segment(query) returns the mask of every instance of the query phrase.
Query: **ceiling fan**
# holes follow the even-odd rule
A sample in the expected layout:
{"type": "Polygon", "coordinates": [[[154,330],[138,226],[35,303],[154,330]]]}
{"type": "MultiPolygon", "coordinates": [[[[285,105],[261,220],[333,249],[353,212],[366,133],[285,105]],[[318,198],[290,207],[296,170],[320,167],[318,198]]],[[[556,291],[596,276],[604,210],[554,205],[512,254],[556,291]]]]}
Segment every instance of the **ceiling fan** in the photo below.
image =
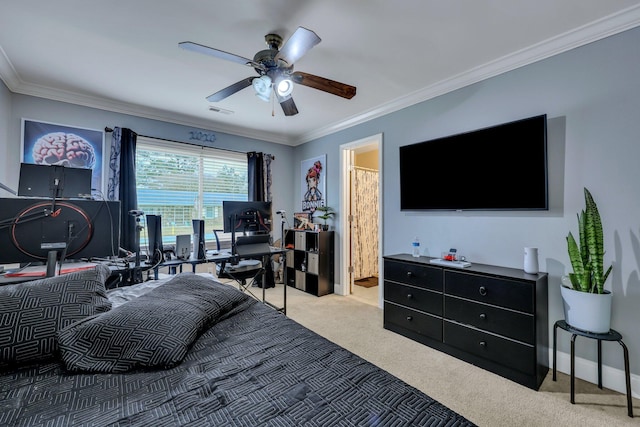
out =
{"type": "Polygon", "coordinates": [[[205,98],[211,102],[220,101],[249,86],[253,86],[257,96],[261,99],[268,102],[273,92],[287,117],[299,113],[291,95],[294,83],[306,86],[348,99],[356,95],[356,87],[325,78],[299,71],[293,71],[294,63],[322,40],[314,32],[303,27],[299,27],[283,46],[283,38],[277,34],[266,34],[265,39],[268,48],[255,53],[253,60],[220,50],[189,41],[180,42],[179,46],[184,49],[209,55],[222,59],[253,67],[260,77],[247,77],[205,98]]]}

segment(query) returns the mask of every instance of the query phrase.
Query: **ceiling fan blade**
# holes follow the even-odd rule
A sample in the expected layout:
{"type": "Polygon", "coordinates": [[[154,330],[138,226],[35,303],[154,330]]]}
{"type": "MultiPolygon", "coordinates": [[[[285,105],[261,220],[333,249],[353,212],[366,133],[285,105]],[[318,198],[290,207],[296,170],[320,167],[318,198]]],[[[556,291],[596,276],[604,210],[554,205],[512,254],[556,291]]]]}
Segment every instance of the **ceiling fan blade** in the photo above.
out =
{"type": "Polygon", "coordinates": [[[248,77],[225,88],[211,95],[206,98],[209,102],[215,102],[220,101],[231,95],[232,95],[241,90],[252,85],[252,82],[255,77],[248,77]]]}
{"type": "Polygon", "coordinates": [[[286,117],[287,116],[292,116],[298,114],[298,112],[297,108],[293,99],[290,95],[286,97],[282,97],[276,94],[276,95],[286,117]]]}
{"type": "Polygon", "coordinates": [[[298,28],[282,47],[276,55],[275,60],[282,59],[290,65],[292,65],[314,46],[318,44],[321,40],[316,34],[316,33],[303,27],[298,27],[298,28]]]}
{"type": "Polygon", "coordinates": [[[348,99],[351,99],[356,93],[356,87],[314,75],[298,71],[291,74],[293,82],[306,86],[332,94],[348,99]]]}
{"type": "Polygon", "coordinates": [[[250,66],[255,68],[264,69],[264,65],[254,62],[253,60],[203,45],[188,41],[178,43],[180,48],[191,51],[204,54],[244,65],[250,66]]]}

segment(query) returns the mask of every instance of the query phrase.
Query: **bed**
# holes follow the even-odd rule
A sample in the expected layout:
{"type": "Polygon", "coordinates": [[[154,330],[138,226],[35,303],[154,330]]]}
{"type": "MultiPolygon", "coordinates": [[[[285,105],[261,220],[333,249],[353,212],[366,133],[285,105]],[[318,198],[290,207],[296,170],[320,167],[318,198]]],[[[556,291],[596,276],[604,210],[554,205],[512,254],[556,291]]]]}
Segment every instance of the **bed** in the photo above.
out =
{"type": "Polygon", "coordinates": [[[0,288],[0,426],[431,426],[474,426],[471,422],[394,376],[304,327],[232,286],[220,283],[213,278],[191,273],[182,273],[163,281],[154,281],[108,291],[103,287],[109,270],[100,266],[95,269],[0,288]]]}

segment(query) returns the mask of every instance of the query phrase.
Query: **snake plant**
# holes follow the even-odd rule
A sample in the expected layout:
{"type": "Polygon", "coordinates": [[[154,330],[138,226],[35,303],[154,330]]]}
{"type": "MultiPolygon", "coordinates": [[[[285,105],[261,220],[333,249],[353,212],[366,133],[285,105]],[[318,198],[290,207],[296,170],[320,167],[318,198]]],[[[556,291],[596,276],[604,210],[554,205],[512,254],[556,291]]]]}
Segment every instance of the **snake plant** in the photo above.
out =
{"type": "Polygon", "coordinates": [[[579,236],[579,246],[571,232],[567,235],[568,252],[573,271],[569,276],[573,289],[580,291],[600,294],[604,293],[604,284],[612,269],[611,264],[604,273],[604,254],[603,231],[601,220],[597,206],[590,192],[585,187],[584,191],[586,208],[578,214],[579,236]]]}

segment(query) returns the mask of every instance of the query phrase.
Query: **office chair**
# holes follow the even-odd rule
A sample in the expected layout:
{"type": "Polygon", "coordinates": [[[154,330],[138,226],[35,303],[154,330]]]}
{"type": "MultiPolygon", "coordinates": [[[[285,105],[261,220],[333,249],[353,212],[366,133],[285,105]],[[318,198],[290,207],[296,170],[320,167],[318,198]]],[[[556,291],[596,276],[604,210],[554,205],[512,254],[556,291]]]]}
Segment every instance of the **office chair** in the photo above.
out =
{"type": "MultiPolygon", "coordinates": [[[[225,279],[230,279],[237,282],[239,290],[251,293],[248,288],[264,271],[263,262],[254,254],[261,254],[269,250],[268,240],[269,234],[264,235],[246,236],[239,236],[236,240],[235,245],[231,245],[236,249],[232,259],[228,261],[216,262],[216,274],[218,278],[225,279]],[[255,255],[252,259],[251,254],[255,255]],[[264,242],[267,248],[262,244],[264,242]]],[[[217,232],[223,230],[217,230],[213,230],[218,252],[220,251],[220,242],[217,232]]]]}

